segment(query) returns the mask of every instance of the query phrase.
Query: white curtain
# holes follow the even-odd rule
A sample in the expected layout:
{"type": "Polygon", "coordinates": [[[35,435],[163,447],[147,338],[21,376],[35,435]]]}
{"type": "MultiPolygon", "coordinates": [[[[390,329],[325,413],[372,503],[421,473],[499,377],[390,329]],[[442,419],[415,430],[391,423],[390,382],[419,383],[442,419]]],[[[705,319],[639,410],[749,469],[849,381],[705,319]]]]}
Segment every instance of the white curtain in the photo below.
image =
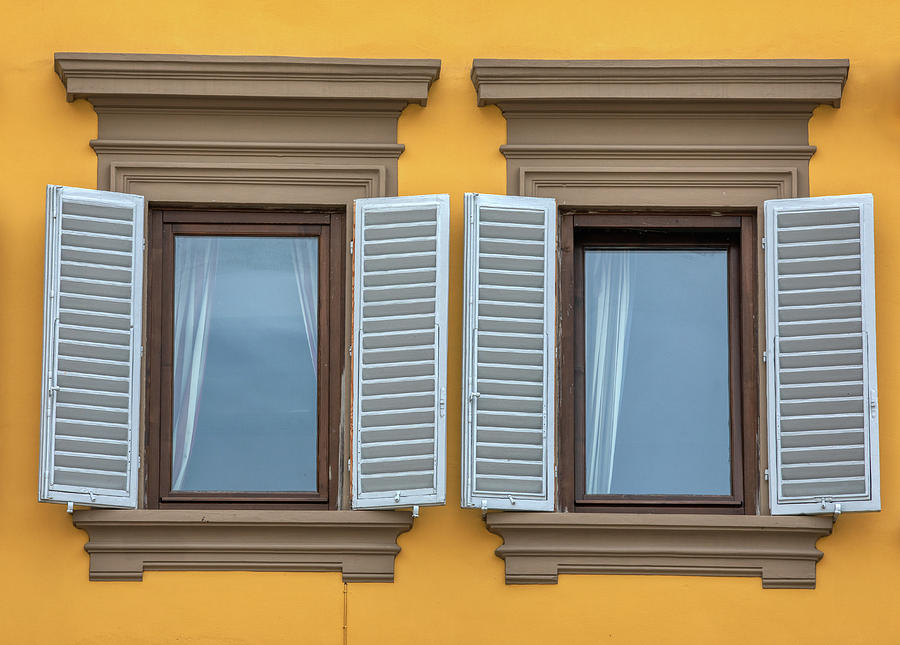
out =
{"type": "Polygon", "coordinates": [[[318,238],[312,237],[295,237],[291,246],[292,252],[294,274],[297,287],[303,321],[305,326],[308,345],[313,368],[313,374],[317,373],[318,363],[317,345],[318,337],[318,238]]]}
{"type": "Polygon", "coordinates": [[[174,490],[181,490],[196,433],[207,354],[212,300],[215,281],[218,252],[218,241],[212,237],[183,236],[177,239],[174,303],[173,441],[172,486],[174,490]]]}
{"type": "Polygon", "coordinates": [[[611,492],[616,442],[621,405],[631,318],[633,273],[631,260],[633,251],[604,250],[585,253],[585,456],[585,485],[587,494],[607,494],[611,492]]]}

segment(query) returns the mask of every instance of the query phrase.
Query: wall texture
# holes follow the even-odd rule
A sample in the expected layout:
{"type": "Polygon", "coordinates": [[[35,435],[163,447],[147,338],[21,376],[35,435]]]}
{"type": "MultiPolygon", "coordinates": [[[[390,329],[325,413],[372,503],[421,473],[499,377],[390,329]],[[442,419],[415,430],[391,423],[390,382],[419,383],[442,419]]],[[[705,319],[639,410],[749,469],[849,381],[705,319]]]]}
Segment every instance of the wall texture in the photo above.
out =
{"type": "Polygon", "coordinates": [[[0,37],[0,490],[4,505],[0,523],[0,640],[12,643],[341,643],[346,600],[349,643],[698,642],[897,642],[900,632],[894,581],[900,573],[900,476],[900,439],[892,430],[900,412],[892,395],[899,386],[900,267],[894,251],[900,243],[900,63],[900,5],[893,0],[712,2],[698,0],[629,2],[420,0],[413,2],[307,0],[94,2],[7,2],[0,37]],[[851,67],[840,110],[820,106],[810,123],[810,142],[820,148],[811,163],[811,195],[871,192],[875,195],[883,512],[840,517],[833,536],[820,541],[817,590],[762,590],[759,579],[629,576],[562,576],[557,586],[504,586],[502,561],[492,554],[501,540],[485,531],[479,512],[459,510],[459,390],[449,392],[448,507],[423,510],[412,531],[401,536],[394,584],[350,584],[346,591],[338,573],[147,573],[142,583],[89,583],[84,533],[74,528],[63,507],[36,503],[45,183],[95,187],[96,159],[87,142],[96,135],[96,116],[84,100],[69,105],[51,63],[54,51],[442,58],[444,67],[425,108],[410,106],[400,119],[399,141],[408,146],[399,163],[400,194],[448,192],[452,198],[450,335],[450,383],[458,382],[463,250],[462,196],[465,191],[504,193],[505,163],[497,148],[505,141],[505,123],[497,108],[477,108],[469,74],[472,58],[850,58],[851,67]]]}

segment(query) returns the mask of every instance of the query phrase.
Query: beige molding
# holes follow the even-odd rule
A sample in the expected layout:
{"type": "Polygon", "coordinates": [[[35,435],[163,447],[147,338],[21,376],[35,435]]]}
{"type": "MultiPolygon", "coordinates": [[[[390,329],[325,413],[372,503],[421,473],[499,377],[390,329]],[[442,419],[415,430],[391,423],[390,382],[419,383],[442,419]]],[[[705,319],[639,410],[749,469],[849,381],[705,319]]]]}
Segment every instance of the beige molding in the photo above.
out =
{"type": "Polygon", "coordinates": [[[794,167],[716,166],[690,166],[679,164],[662,167],[635,166],[627,167],[610,164],[602,166],[519,166],[517,174],[508,176],[511,194],[555,198],[559,205],[601,207],[633,206],[640,208],[663,207],[738,208],[757,208],[767,199],[796,197],[805,187],[800,184],[798,169],[794,167]]]}
{"type": "Polygon", "coordinates": [[[572,159],[602,159],[606,160],[623,159],[674,159],[678,160],[693,159],[720,159],[725,160],[762,158],[767,159],[785,158],[792,159],[804,158],[810,159],[815,152],[815,146],[807,145],[760,146],[754,145],[601,145],[579,144],[508,144],[500,146],[500,151],[508,159],[517,158],[572,159]]]}
{"type": "Polygon", "coordinates": [[[541,108],[541,102],[569,101],[571,110],[590,102],[592,107],[605,103],[636,101],[645,104],[652,102],[695,102],[712,101],[720,105],[756,103],[778,105],[783,109],[811,111],[818,104],[828,104],[838,108],[849,67],[848,59],[724,60],[544,60],[474,59],[471,76],[477,92],[478,105],[497,104],[504,111],[526,107],[541,108]]]}
{"type": "Polygon", "coordinates": [[[54,55],[55,69],[66,87],[67,100],[136,97],[201,97],[207,99],[339,99],[426,104],[429,85],[439,77],[440,61],[435,59],[360,59],[257,56],[230,56],[60,52],[54,55]]]}
{"type": "MultiPolygon", "coordinates": [[[[674,205],[701,205],[715,198],[715,186],[722,162],[770,174],[792,169],[795,176],[783,197],[808,195],[808,163],[816,148],[809,144],[807,122],[817,105],[839,106],[849,67],[848,60],[517,60],[475,59],[471,72],[480,105],[497,104],[507,118],[507,143],[499,148],[507,160],[507,193],[554,197],[555,179],[541,188],[528,184],[525,174],[535,175],[535,169],[555,169],[559,191],[579,197],[564,203],[585,205],[646,206],[638,188],[617,195],[595,191],[604,201],[577,201],[593,196],[575,188],[590,171],[611,176],[616,170],[645,171],[649,182],[655,183],[654,169],[668,167],[675,170],[683,167],[696,176],[709,174],[711,182],[704,190],[701,179],[674,193],[679,197],[674,205]],[[698,193],[694,200],[688,190],[698,193]]],[[[762,187],[757,193],[763,200],[777,196],[762,187]]],[[[751,194],[744,190],[738,196],[743,200],[751,194]]],[[[651,200],[653,205],[666,205],[665,201],[651,200]]],[[[718,201],[731,199],[723,193],[718,201]]]]}
{"type": "Polygon", "coordinates": [[[396,542],[397,536],[413,527],[412,514],[405,511],[334,511],[156,510],[78,510],[73,515],[73,525],[88,532],[89,540],[84,547],[90,556],[90,580],[140,581],[145,570],[340,571],[345,582],[392,582],[394,577],[394,559],[400,549],[396,542]]]}
{"type": "Polygon", "coordinates": [[[558,583],[558,574],[646,574],[761,577],[763,588],[815,588],[817,563],[823,555],[816,547],[816,540],[832,534],[832,517],[777,516],[616,514],[610,513],[522,513],[500,512],[487,514],[487,528],[505,540],[495,553],[505,561],[507,584],[558,583]]]}
{"type": "MultiPolygon", "coordinates": [[[[69,101],[84,98],[92,104],[98,117],[98,138],[90,143],[98,156],[98,189],[114,189],[113,168],[135,163],[164,162],[176,167],[183,163],[212,164],[223,161],[238,168],[258,164],[271,167],[285,164],[343,166],[351,173],[362,166],[380,165],[378,185],[374,190],[343,190],[349,200],[359,197],[396,195],[397,187],[397,160],[404,148],[397,141],[397,118],[409,103],[425,105],[430,84],[439,77],[440,61],[431,59],[361,59],[81,53],[56,53],[54,63],[69,101]]],[[[333,186],[318,194],[305,183],[293,192],[282,184],[276,194],[258,203],[334,203],[337,192],[333,186]]],[[[226,204],[231,198],[224,189],[217,199],[203,199],[226,204]]],[[[189,189],[185,183],[178,191],[181,196],[189,189]]],[[[199,201],[186,194],[183,201],[199,201]]]]}
{"type": "Polygon", "coordinates": [[[148,161],[122,161],[106,162],[101,156],[100,163],[101,170],[106,167],[107,172],[101,172],[99,185],[101,189],[143,195],[149,202],[164,202],[281,205],[321,205],[350,204],[356,198],[384,196],[386,192],[387,168],[383,164],[351,165],[246,163],[234,160],[228,162],[148,161]]]}
{"type": "Polygon", "coordinates": [[[97,154],[170,155],[236,156],[261,157],[311,158],[322,157],[379,158],[398,159],[404,150],[403,144],[357,143],[265,142],[241,141],[186,141],[93,139],[90,144],[97,154]]]}

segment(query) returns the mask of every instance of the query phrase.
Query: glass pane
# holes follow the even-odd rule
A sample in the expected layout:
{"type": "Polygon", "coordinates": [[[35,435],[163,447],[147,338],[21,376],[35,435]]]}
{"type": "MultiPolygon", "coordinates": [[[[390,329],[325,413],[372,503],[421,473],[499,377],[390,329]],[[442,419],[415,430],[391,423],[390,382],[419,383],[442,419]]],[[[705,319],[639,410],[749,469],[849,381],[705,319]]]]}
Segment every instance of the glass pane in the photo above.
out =
{"type": "Polygon", "coordinates": [[[315,491],[317,487],[317,390],[318,238],[284,237],[175,236],[172,464],[172,489],[186,491],[315,491]]]}
{"type": "Polygon", "coordinates": [[[724,495],[731,494],[727,250],[586,250],[585,255],[585,473],[586,494],[652,494],[724,495]]]}

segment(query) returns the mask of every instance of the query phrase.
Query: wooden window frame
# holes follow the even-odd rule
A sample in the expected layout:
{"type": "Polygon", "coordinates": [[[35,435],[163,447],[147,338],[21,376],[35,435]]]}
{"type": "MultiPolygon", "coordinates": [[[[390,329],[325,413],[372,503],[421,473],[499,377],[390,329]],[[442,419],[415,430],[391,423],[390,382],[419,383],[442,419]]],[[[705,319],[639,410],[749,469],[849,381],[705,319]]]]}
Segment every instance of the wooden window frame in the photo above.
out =
{"type": "Polygon", "coordinates": [[[344,328],[344,232],[346,210],[342,207],[284,209],[276,208],[162,205],[151,207],[149,217],[147,283],[148,287],[145,434],[145,508],[292,509],[296,510],[337,509],[339,500],[338,480],[341,416],[341,375],[343,371],[342,332],[344,328]],[[317,490],[313,492],[184,492],[171,490],[171,407],[173,291],[174,271],[174,239],[174,235],[313,236],[319,238],[319,293],[317,490]]]}
{"type": "Polygon", "coordinates": [[[755,356],[757,310],[756,267],[756,212],[700,213],[696,211],[591,211],[583,209],[560,209],[559,252],[560,270],[559,291],[560,341],[559,382],[560,388],[559,505],[562,510],[596,512],[710,513],[755,514],[758,501],[757,440],[758,377],[755,356]],[[710,247],[728,249],[729,358],[732,494],[724,496],[700,495],[585,495],[584,490],[584,468],[583,459],[585,402],[583,256],[585,247],[644,248],[710,247]]]}

